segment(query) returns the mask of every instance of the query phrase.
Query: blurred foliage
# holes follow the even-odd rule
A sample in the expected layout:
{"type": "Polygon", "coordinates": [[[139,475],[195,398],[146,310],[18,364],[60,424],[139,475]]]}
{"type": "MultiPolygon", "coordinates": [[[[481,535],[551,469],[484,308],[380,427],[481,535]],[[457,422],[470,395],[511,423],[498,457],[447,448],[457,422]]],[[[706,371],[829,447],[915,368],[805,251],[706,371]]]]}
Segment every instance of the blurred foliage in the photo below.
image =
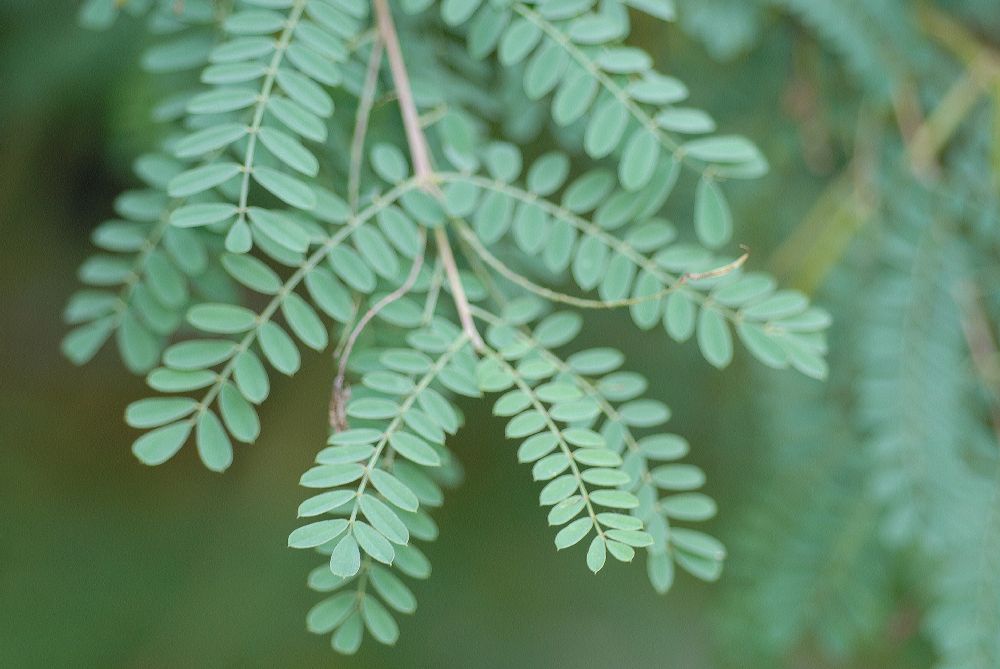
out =
{"type": "Polygon", "coordinates": [[[830,382],[825,385],[766,370],[744,356],[725,374],[711,374],[695,351],[634,330],[616,315],[593,316],[582,337],[596,345],[613,338],[674,410],[673,426],[693,443],[691,460],[705,469],[721,510],[715,529],[731,548],[725,574],[711,587],[683,580],[665,599],[648,592],[641,574],[620,567],[595,579],[551,550],[551,538],[498,421],[479,409],[466,414],[478,428],[454,441],[468,476],[436,518],[447,539],[429,548],[436,575],[416,588],[422,607],[395,648],[368,647],[359,659],[330,658],[327,646],[302,633],[301,612],[312,599],[300,581],[309,561],[283,547],[299,499],[294,484],[322,441],[331,362],[315,355],[311,371],[278,388],[263,416],[265,434],[223,479],[210,476],[188,454],[165,470],[142,469],[124,446],[133,437],[120,424],[121,408],[140,390],[110,354],[80,372],[55,355],[62,329],[59,313],[92,226],[109,213],[108,201],[128,183],[131,158],[158,142],[145,118],[159,84],[133,67],[145,37],[125,21],[98,35],[76,28],[73,8],[10,0],[0,5],[0,65],[6,93],[0,100],[0,206],[15,223],[2,251],[7,304],[0,467],[5,523],[0,599],[8,605],[8,623],[0,627],[0,665],[15,666],[634,666],[711,667],[994,667],[1000,654],[1000,525],[997,450],[1000,221],[1000,19],[994,1],[684,0],[675,26],[637,22],[635,39],[690,83],[696,103],[761,146],[773,167],[769,175],[732,193],[738,239],[752,247],[751,265],[772,269],[835,313],[830,382]]]}

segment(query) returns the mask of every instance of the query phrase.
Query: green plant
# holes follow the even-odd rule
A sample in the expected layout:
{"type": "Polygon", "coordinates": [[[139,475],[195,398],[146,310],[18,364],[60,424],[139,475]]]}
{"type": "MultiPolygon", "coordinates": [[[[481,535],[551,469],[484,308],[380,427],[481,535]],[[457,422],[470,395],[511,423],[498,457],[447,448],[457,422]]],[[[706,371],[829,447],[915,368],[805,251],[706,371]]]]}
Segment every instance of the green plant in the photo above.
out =
{"type": "Polygon", "coordinates": [[[727,596],[731,619],[755,618],[759,628],[727,624],[728,643],[763,667],[813,645],[834,664],[861,657],[876,667],[901,658],[906,666],[982,668],[1000,665],[1000,599],[994,558],[1000,530],[996,510],[1000,492],[997,325],[1000,320],[998,277],[1000,66],[995,4],[976,0],[911,3],[903,1],[770,0],[741,4],[741,27],[722,36],[691,30],[715,52],[725,51],[727,34],[749,36],[740,48],[794,30],[794,70],[788,92],[811,169],[836,176],[770,263],[777,273],[808,292],[822,285],[823,301],[836,316],[839,328],[831,356],[833,373],[823,392],[796,390],[763,394],[765,429],[775,447],[758,477],[765,491],[733,524],[734,588],[727,596]],[[777,8],[789,16],[765,34],[766,10],[777,8]]]}
{"type": "Polygon", "coordinates": [[[755,145],[740,137],[717,133],[711,116],[682,104],[689,95],[684,83],[656,71],[648,54],[627,44],[631,8],[669,21],[672,5],[649,0],[433,1],[279,0],[125,2],[91,0],[83,10],[86,23],[106,26],[123,5],[164,38],[143,56],[144,67],[169,77],[170,95],[153,113],[164,125],[163,149],[135,162],[143,188],[123,194],[114,205],[119,218],[99,226],[92,239],[102,251],[85,262],[79,274],[88,287],[70,301],[64,352],[84,364],[113,336],[127,368],[144,375],[158,396],[137,401],[125,410],[128,424],[144,431],[131,448],[146,465],[163,464],[191,441],[207,468],[224,472],[234,461],[233,441],[251,443],[261,433],[255,407],[269,396],[269,368],[291,376],[301,367],[300,345],[334,354],[329,441],[300,483],[318,492],[298,508],[307,523],[290,534],[289,546],[320,551],[325,559],[308,577],[311,588],[330,595],[308,613],[309,629],[331,635],[335,650],[356,652],[365,630],[385,644],[399,635],[392,612],[412,613],[415,598],[396,573],[425,579],[431,567],[411,540],[433,541],[438,531],[429,513],[462,475],[457,458],[444,444],[463,424],[457,399],[498,395],[493,407],[538,482],[558,549],[584,543],[587,567],[598,573],[610,556],[626,563],[644,548],[649,579],[659,592],[671,588],[675,564],[702,580],[718,579],[726,550],[714,537],[686,527],[716,514],[700,468],[678,462],[689,450],[684,438],[663,431],[670,409],[645,395],[646,383],[612,347],[563,353],[581,328],[580,309],[621,309],[642,329],[664,328],[679,343],[694,338],[704,358],[718,369],[731,364],[735,335],[761,363],[824,378],[828,314],[760,272],[746,272],[749,254],[725,255],[734,235],[724,182],[761,176],[768,166],[755,145]],[[678,229],[661,217],[680,179],[693,181],[692,225],[678,229]],[[546,126],[555,142],[524,157],[515,140],[546,126]]]}

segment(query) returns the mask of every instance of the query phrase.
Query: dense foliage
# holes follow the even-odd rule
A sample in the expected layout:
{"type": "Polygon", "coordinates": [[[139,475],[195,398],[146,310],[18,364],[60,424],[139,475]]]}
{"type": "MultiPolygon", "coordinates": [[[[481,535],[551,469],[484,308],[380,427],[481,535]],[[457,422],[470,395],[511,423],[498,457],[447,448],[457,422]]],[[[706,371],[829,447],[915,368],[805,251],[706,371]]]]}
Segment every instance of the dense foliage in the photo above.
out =
{"type": "Polygon", "coordinates": [[[342,652],[356,652],[365,634],[392,644],[399,634],[395,613],[413,613],[416,599],[400,576],[426,579],[431,566],[417,545],[439,533],[430,513],[462,477],[461,456],[445,445],[464,427],[463,406],[487,394],[536,482],[559,549],[575,546],[594,573],[611,558],[630,563],[640,548],[653,588],[669,591],[676,566],[703,580],[718,580],[726,551],[718,540],[694,527],[717,513],[700,468],[684,462],[689,442],[662,428],[672,414],[614,347],[574,348],[585,310],[618,310],[639,328],[694,347],[715,368],[729,367],[739,343],[759,364],[751,394],[773,445],[751,472],[767,490],[747,508],[722,509],[737,544],[727,636],[742,655],[765,667],[813,642],[831,659],[880,651],[879,638],[913,609],[941,667],[991,667],[1000,662],[1000,580],[991,562],[1000,542],[998,462],[997,257],[1000,55],[960,19],[997,38],[988,1],[943,8],[899,2],[756,1],[548,0],[537,2],[457,0],[264,0],[157,2],[90,0],[81,16],[90,26],[108,26],[122,10],[141,18],[156,38],[142,65],[162,78],[166,96],[152,113],[163,129],[161,149],[136,160],[137,187],[115,201],[116,218],[94,230],[98,252],[81,267],[82,289],[67,307],[66,356],[82,364],[113,339],[127,368],[146,377],[154,396],[129,405],[125,420],[140,431],[132,450],[144,464],[164,464],[190,442],[207,468],[224,472],[234,461],[233,441],[252,444],[262,431],[255,408],[269,397],[271,369],[290,376],[302,365],[301,345],[333,354],[329,440],[300,482],[312,492],[287,543],[324,555],[308,584],[325,597],[308,613],[307,626],[342,652]],[[688,102],[689,88],[629,40],[633,23],[655,31],[676,14],[683,29],[720,59],[741,55],[772,32],[798,31],[785,105],[798,122],[806,168],[835,176],[810,213],[767,262],[740,246],[726,189],[767,173],[763,152],[688,102]],[[828,383],[826,362],[829,313],[808,303],[815,291],[836,318],[828,383]],[[895,590],[913,593],[900,610],[895,590]]]}

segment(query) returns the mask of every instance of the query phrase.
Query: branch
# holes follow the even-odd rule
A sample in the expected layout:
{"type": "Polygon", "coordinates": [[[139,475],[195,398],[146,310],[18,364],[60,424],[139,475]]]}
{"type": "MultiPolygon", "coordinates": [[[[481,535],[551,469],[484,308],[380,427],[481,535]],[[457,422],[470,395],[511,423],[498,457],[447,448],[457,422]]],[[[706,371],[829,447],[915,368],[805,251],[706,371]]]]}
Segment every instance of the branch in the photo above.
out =
{"type": "Polygon", "coordinates": [[[348,189],[349,202],[352,213],[357,210],[360,190],[360,176],[365,140],[378,82],[378,75],[381,64],[383,49],[382,40],[376,37],[373,44],[367,67],[366,75],[356,115],[355,124],[352,141],[348,189]]]}
{"type": "MultiPolygon", "coordinates": [[[[716,276],[716,271],[724,274],[737,268],[745,262],[745,258],[740,258],[726,266],[711,269],[704,273],[690,273],[678,276],[668,273],[651,258],[637,251],[622,239],[613,235],[596,224],[563,207],[516,186],[486,177],[455,172],[438,172],[436,178],[441,182],[463,182],[475,185],[482,189],[501,193],[522,202],[534,203],[552,217],[564,221],[583,233],[598,238],[603,244],[614,252],[626,257],[638,268],[644,270],[654,276],[660,283],[669,288],[675,288],[689,281],[716,276]]],[[[714,307],[734,323],[740,318],[735,311],[717,304],[714,307]]],[[[697,291],[692,291],[688,295],[702,306],[710,298],[697,291]]]]}
{"type": "Polygon", "coordinates": [[[1000,395],[1000,352],[992,331],[989,319],[981,302],[980,290],[972,282],[955,288],[955,296],[963,313],[961,323],[971,357],[974,371],[982,383],[990,392],[989,408],[992,426],[996,437],[1000,442],[1000,407],[997,403],[997,399],[1000,395]]]}
{"type": "Polygon", "coordinates": [[[550,289],[534,282],[510,268],[488,250],[480,241],[473,231],[462,221],[455,219],[453,222],[471,249],[488,265],[511,282],[550,301],[588,309],[613,309],[631,306],[662,299],[688,282],[724,276],[742,267],[749,258],[749,251],[744,247],[745,252],[732,262],[704,272],[687,272],[682,275],[671,285],[651,294],[613,300],[601,300],[578,297],[550,289]]]}
{"type": "Polygon", "coordinates": [[[912,168],[918,176],[927,179],[933,179],[936,175],[934,167],[935,161],[974,109],[976,104],[989,90],[982,74],[986,60],[972,62],[962,76],[955,81],[923,124],[915,130],[908,148],[912,168]]]}
{"type": "Polygon", "coordinates": [[[291,10],[285,23],[285,27],[276,43],[274,53],[269,63],[267,73],[263,81],[259,98],[254,107],[253,117],[249,127],[247,148],[243,165],[238,204],[238,222],[244,221],[247,215],[250,189],[250,181],[253,170],[258,139],[270,98],[275,85],[278,72],[297,27],[305,10],[306,0],[298,0],[291,10]]]}
{"type": "Polygon", "coordinates": [[[930,37],[949,50],[970,68],[976,61],[984,61],[988,76],[1000,77],[1000,52],[980,40],[960,22],[939,9],[926,2],[918,6],[918,17],[923,28],[930,37]]]}
{"type": "Polygon", "coordinates": [[[427,144],[420,122],[398,36],[387,0],[372,0],[376,14],[378,31],[385,46],[393,79],[396,89],[400,111],[402,117],[416,176],[425,188],[433,188],[433,171],[427,144]]]}
{"type": "MultiPolygon", "coordinates": [[[[398,36],[387,0],[373,0],[379,33],[384,44],[397,94],[401,114],[417,181],[427,192],[439,197],[429,151],[412,91],[398,36]]],[[[472,318],[469,302],[461,282],[454,256],[445,230],[440,227],[435,230],[435,241],[446,272],[463,329],[477,351],[482,350],[484,345],[472,318]]]]}
{"type": "Polygon", "coordinates": [[[405,281],[395,290],[381,299],[366,312],[358,322],[348,338],[339,359],[338,372],[334,382],[331,406],[331,425],[337,431],[347,430],[346,411],[346,405],[348,397],[344,385],[348,362],[354,346],[361,333],[371,320],[388,306],[402,297],[411,290],[416,282],[423,264],[426,241],[425,236],[421,230],[421,237],[420,250],[415,257],[409,273],[405,281]]]}

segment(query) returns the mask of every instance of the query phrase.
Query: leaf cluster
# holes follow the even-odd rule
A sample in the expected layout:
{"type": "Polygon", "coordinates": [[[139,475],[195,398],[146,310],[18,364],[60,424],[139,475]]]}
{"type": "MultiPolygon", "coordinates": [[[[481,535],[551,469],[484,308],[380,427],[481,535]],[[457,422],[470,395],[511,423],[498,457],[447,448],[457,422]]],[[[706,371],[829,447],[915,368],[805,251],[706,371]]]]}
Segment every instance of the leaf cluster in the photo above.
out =
{"type": "MultiPolygon", "coordinates": [[[[113,336],[129,369],[144,374],[154,395],[128,405],[125,420],[141,432],[131,449],[145,465],[166,463],[190,442],[207,468],[221,472],[233,465],[237,443],[253,443],[262,434],[257,407],[269,397],[272,374],[295,375],[307,350],[332,351],[340,368],[332,384],[330,438],[299,482],[312,493],[298,511],[308,521],[289,535],[288,546],[322,553],[324,563],[310,574],[309,587],[327,595],[307,616],[310,631],[329,635],[336,651],[354,653],[367,633],[384,644],[399,636],[395,613],[413,613],[416,598],[396,572],[418,579],[430,575],[428,560],[413,542],[434,540],[439,532],[430,514],[461,474],[451,440],[463,424],[460,403],[490,394],[539,490],[559,550],[585,544],[584,561],[596,573],[612,559],[630,563],[643,548],[651,585],[666,593],[678,566],[701,580],[718,579],[726,552],[719,540],[685,525],[707,521],[717,513],[701,468],[683,462],[689,442],[663,428],[672,413],[665,404],[644,396],[648,383],[610,346],[562,353],[583,325],[577,309],[624,309],[640,329],[663,328],[677,343],[692,339],[709,365],[725,369],[736,356],[736,341],[764,365],[825,378],[829,314],[760,271],[746,271],[747,255],[731,254],[736,228],[725,192],[726,181],[761,176],[768,164],[749,139],[717,132],[710,115],[686,104],[690,90],[678,79],[656,71],[651,55],[628,43],[632,9],[670,21],[672,4],[645,0],[507,2],[344,0],[125,2],[161,39],[142,58],[145,69],[186,79],[189,86],[158,106],[156,115],[169,129],[163,147],[136,163],[146,189],[122,196],[115,209],[121,218],[98,227],[93,239],[103,252],[84,263],[80,275],[89,288],[71,298],[64,352],[77,363],[87,362],[113,336]],[[521,148],[493,127],[499,111],[483,101],[498,81],[526,98],[529,112],[566,141],[526,161],[521,148]],[[680,179],[692,177],[691,221],[677,226],[665,217],[680,179]]],[[[93,0],[84,7],[84,22],[105,26],[121,3],[93,0]]]]}

